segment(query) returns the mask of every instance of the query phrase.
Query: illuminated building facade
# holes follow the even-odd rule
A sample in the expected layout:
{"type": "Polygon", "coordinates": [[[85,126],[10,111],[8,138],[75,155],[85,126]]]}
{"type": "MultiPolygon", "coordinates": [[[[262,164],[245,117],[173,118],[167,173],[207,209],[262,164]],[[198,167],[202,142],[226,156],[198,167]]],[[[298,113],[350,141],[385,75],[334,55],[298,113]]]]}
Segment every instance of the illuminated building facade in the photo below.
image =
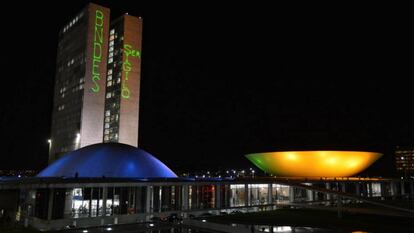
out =
{"type": "Polygon", "coordinates": [[[396,164],[396,168],[398,172],[406,174],[414,172],[414,148],[402,147],[397,147],[395,154],[396,164]]]}
{"type": "Polygon", "coordinates": [[[63,154],[84,146],[101,142],[103,131],[102,127],[104,119],[103,114],[104,110],[106,66],[107,60],[107,49],[109,30],[109,26],[110,9],[94,4],[89,4],[66,25],[62,29],[59,34],[59,42],[58,46],[53,109],[49,157],[49,162],[53,161],[63,154]]]}
{"type": "Polygon", "coordinates": [[[110,23],[110,9],[90,3],[66,25],[62,29],[59,34],[59,43],[58,47],[54,99],[52,118],[51,137],[49,141],[49,163],[53,162],[65,153],[93,144],[104,142],[119,142],[134,146],[138,146],[138,124],[141,50],[142,20],[133,16],[125,15],[110,23]]]}
{"type": "Polygon", "coordinates": [[[108,70],[106,88],[105,113],[104,134],[103,138],[104,142],[119,142],[138,147],[139,98],[140,79],[142,19],[125,14],[113,22],[111,26],[109,40],[108,63],[108,70]]]}

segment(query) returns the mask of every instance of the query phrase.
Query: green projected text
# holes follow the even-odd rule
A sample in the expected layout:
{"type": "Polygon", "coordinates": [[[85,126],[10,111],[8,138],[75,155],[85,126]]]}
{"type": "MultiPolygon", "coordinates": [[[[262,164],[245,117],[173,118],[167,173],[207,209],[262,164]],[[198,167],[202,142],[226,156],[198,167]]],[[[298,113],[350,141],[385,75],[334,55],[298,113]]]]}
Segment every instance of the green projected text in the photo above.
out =
{"type": "Polygon", "coordinates": [[[104,37],[103,36],[103,29],[104,15],[102,11],[98,10],[96,10],[95,17],[94,37],[93,44],[93,52],[92,73],[92,78],[93,86],[91,90],[96,93],[99,92],[100,88],[98,81],[100,80],[100,76],[99,67],[102,60],[102,46],[104,37]]]}
{"type": "Polygon", "coordinates": [[[140,58],[140,51],[138,50],[134,50],[130,44],[124,44],[124,48],[125,60],[124,58],[122,69],[125,73],[124,79],[122,83],[121,94],[122,97],[126,99],[130,98],[130,94],[131,94],[127,84],[129,72],[132,70],[132,65],[129,61],[129,56],[140,58]]]}

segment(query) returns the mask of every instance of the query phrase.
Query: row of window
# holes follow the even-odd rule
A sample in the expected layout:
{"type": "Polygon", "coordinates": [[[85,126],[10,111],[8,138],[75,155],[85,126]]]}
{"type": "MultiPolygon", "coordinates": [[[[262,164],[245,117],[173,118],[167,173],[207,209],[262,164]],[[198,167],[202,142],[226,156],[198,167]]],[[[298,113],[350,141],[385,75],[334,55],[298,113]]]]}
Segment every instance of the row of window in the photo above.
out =
{"type": "Polygon", "coordinates": [[[64,27],[63,32],[64,34],[67,31],[73,26],[83,17],[84,13],[82,12],[72,20],[64,27]]]}
{"type": "Polygon", "coordinates": [[[118,127],[110,127],[112,128],[108,128],[104,130],[104,135],[115,134],[119,133],[118,132],[118,127]]]}
{"type": "Polygon", "coordinates": [[[111,92],[107,92],[106,95],[106,99],[114,98],[115,97],[119,97],[119,95],[118,91],[113,91],[111,92]]]}
{"type": "Polygon", "coordinates": [[[83,53],[82,53],[77,56],[73,57],[61,62],[59,62],[58,72],[63,72],[65,69],[70,67],[74,65],[81,65],[85,63],[85,59],[86,59],[83,53]]]}
{"type": "Polygon", "coordinates": [[[114,115],[105,117],[105,123],[117,122],[119,119],[119,115],[117,114],[114,115]]]}
{"type": "Polygon", "coordinates": [[[115,134],[111,134],[107,135],[104,136],[104,140],[105,142],[112,141],[118,141],[118,135],[116,132],[115,134]]]}
{"type": "MultiPolygon", "coordinates": [[[[74,86],[76,87],[71,88],[72,92],[72,93],[82,90],[84,86],[83,84],[79,84],[79,85],[74,86]]],[[[67,95],[66,91],[66,87],[62,87],[60,92],[61,94],[61,98],[63,98],[67,95]]]]}

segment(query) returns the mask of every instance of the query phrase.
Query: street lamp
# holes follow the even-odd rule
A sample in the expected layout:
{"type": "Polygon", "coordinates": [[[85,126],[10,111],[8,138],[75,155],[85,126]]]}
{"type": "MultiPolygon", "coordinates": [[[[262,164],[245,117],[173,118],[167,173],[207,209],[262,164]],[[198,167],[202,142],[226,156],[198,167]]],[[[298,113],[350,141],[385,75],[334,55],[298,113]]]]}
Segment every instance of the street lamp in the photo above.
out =
{"type": "Polygon", "coordinates": [[[50,155],[52,145],[52,141],[53,140],[49,139],[47,141],[49,145],[49,153],[50,155]]]}
{"type": "Polygon", "coordinates": [[[80,138],[80,133],[78,133],[76,134],[75,145],[75,149],[77,149],[80,147],[79,143],[80,145],[80,140],[81,136],[80,138]]]}

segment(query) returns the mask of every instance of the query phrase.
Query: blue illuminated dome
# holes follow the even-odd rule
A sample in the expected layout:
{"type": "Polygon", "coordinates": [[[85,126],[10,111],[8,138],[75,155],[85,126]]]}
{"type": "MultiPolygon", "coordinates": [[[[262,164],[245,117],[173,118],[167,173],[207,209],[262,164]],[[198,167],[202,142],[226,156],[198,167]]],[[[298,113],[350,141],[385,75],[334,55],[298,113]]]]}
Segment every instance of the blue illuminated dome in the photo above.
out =
{"type": "Polygon", "coordinates": [[[41,177],[73,177],[77,174],[78,177],[99,177],[122,178],[175,178],[178,176],[164,164],[152,155],[143,150],[129,145],[118,143],[101,143],[84,147],[68,153],[61,158],[57,160],[42,171],[36,176],[41,177]]]}

